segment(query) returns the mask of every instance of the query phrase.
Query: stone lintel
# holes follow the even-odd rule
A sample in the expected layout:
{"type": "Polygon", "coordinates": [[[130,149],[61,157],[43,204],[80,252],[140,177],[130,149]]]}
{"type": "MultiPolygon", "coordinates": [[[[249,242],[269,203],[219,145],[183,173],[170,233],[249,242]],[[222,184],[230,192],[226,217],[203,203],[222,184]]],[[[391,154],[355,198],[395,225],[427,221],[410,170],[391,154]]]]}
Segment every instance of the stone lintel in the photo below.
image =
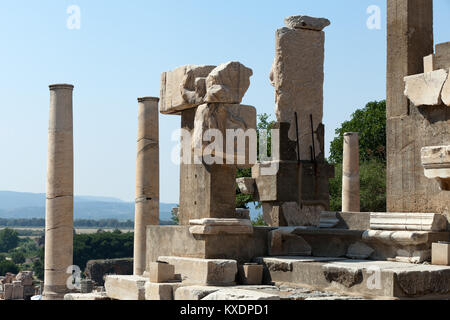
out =
{"type": "Polygon", "coordinates": [[[447,220],[443,215],[431,213],[371,213],[370,229],[375,230],[402,231],[425,231],[434,232],[445,231],[447,228],[447,220]]]}

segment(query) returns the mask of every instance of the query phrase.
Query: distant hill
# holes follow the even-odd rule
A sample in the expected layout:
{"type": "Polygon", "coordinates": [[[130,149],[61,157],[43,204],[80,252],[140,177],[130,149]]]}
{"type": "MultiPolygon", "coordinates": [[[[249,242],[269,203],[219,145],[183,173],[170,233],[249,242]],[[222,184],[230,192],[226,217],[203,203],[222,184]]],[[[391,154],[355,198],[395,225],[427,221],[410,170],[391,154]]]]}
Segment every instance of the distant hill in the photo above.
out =
{"type": "MultiPolygon", "coordinates": [[[[95,220],[106,219],[116,219],[121,221],[134,220],[134,203],[126,202],[116,198],[85,196],[76,196],[74,199],[74,219],[91,219],[95,220]]],[[[0,191],[0,218],[4,218],[9,219],[13,218],[18,219],[45,218],[45,210],[46,194],[25,193],[6,191],[0,191]]],[[[171,209],[177,206],[177,204],[160,203],[160,219],[163,221],[171,221],[171,209]]]]}

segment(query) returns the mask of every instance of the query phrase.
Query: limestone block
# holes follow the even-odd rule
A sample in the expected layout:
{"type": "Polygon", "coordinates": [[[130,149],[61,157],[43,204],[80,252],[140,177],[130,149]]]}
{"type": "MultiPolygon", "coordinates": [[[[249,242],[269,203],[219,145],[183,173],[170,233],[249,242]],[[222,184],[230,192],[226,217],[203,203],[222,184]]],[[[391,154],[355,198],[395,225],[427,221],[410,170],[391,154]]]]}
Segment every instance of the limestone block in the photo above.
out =
{"type": "Polygon", "coordinates": [[[163,283],[174,280],[175,278],[175,267],[172,265],[166,263],[156,262],[154,263],[150,263],[149,267],[150,267],[149,277],[151,283],[163,283]]]}
{"type": "Polygon", "coordinates": [[[432,264],[435,265],[450,266],[450,243],[446,243],[442,242],[443,243],[433,243],[432,248],[432,264]]]}
{"type": "Polygon", "coordinates": [[[447,230],[447,220],[443,215],[431,213],[371,213],[371,217],[370,226],[372,230],[406,231],[432,231],[437,232],[447,230]]]}
{"type": "Polygon", "coordinates": [[[261,173],[264,166],[275,167],[273,164],[261,163],[256,164],[252,169],[252,175],[256,177],[255,181],[257,189],[257,193],[259,201],[266,202],[272,202],[277,201],[281,202],[294,201],[299,201],[299,190],[298,188],[300,180],[300,176],[299,163],[296,161],[279,161],[275,163],[277,169],[272,174],[262,175],[261,173]]]}
{"type": "Polygon", "coordinates": [[[429,56],[424,57],[424,73],[433,72],[435,69],[436,71],[435,64],[435,55],[433,54],[427,55],[429,56]]]}
{"type": "Polygon", "coordinates": [[[210,285],[221,285],[225,286],[234,285],[237,272],[237,262],[234,260],[206,259],[185,258],[179,257],[159,257],[159,261],[166,262],[175,266],[175,273],[181,275],[182,282],[187,284],[210,285]]]}
{"type": "Polygon", "coordinates": [[[295,230],[299,227],[284,227],[272,231],[269,233],[268,242],[269,240],[268,248],[269,248],[268,252],[269,256],[311,256],[312,250],[311,246],[304,240],[301,236],[294,234],[295,230]]]}
{"type": "Polygon", "coordinates": [[[365,260],[369,258],[374,252],[372,248],[365,244],[361,242],[358,242],[351,245],[348,250],[347,255],[348,258],[359,260],[365,260]]]}
{"type": "Polygon", "coordinates": [[[175,114],[181,111],[193,108],[203,103],[206,90],[204,80],[215,67],[216,66],[207,66],[187,65],[168,72],[164,72],[161,77],[161,101],[160,112],[163,114],[175,114]]]}
{"type": "Polygon", "coordinates": [[[450,68],[450,42],[446,42],[446,43],[437,44],[435,49],[436,55],[436,69],[446,69],[450,68]]]}
{"type": "Polygon", "coordinates": [[[285,18],[285,23],[286,27],[294,29],[307,29],[319,31],[323,30],[323,29],[331,24],[329,20],[324,18],[318,18],[302,15],[298,15],[300,16],[292,16],[285,18]]]}
{"type": "Polygon", "coordinates": [[[370,242],[372,241],[377,242],[381,242],[390,245],[399,244],[405,246],[411,246],[426,245],[429,241],[430,232],[418,231],[386,231],[372,230],[368,230],[364,232],[362,237],[365,242],[370,242]]]}
{"type": "Polygon", "coordinates": [[[247,178],[243,177],[245,178],[240,178],[236,179],[236,181],[240,190],[242,194],[249,195],[253,195],[255,192],[255,179],[251,178],[247,178]]]}
{"type": "Polygon", "coordinates": [[[112,299],[117,300],[127,300],[131,301],[136,300],[145,300],[145,285],[148,281],[148,279],[143,277],[137,276],[120,276],[110,275],[106,276],[105,283],[105,288],[107,296],[112,299]]]}
{"type": "Polygon", "coordinates": [[[246,300],[250,301],[271,300],[280,300],[280,296],[256,291],[245,290],[239,289],[224,289],[215,292],[209,295],[201,300],[210,301],[214,300],[229,301],[235,301],[246,300]]]}
{"type": "Polygon", "coordinates": [[[427,73],[409,76],[405,77],[405,94],[411,101],[415,106],[429,105],[430,106],[440,105],[442,101],[441,98],[441,94],[444,84],[447,79],[448,75],[448,70],[439,69],[439,70],[427,73]]]}
{"type": "Polygon", "coordinates": [[[203,156],[203,160],[210,164],[234,164],[248,167],[255,164],[257,159],[256,109],[254,107],[237,104],[214,104],[201,104],[197,109],[194,122],[194,128],[192,140],[192,147],[195,155],[203,156]],[[212,138],[204,134],[208,133],[212,135],[221,134],[220,136],[212,138]],[[207,155],[211,160],[204,159],[207,155]],[[231,145],[227,149],[227,143],[231,145]],[[222,141],[216,141],[216,138],[222,141]],[[231,134],[236,134],[236,137],[231,134]]]}
{"type": "Polygon", "coordinates": [[[110,300],[107,295],[106,292],[94,292],[96,293],[79,294],[73,293],[64,295],[64,300],[71,301],[101,301],[110,300]]]}
{"type": "Polygon", "coordinates": [[[148,282],[145,286],[145,300],[156,301],[169,301],[174,300],[174,292],[183,284],[179,283],[154,283],[148,282]]]}
{"type": "Polygon", "coordinates": [[[244,285],[261,285],[263,280],[263,267],[262,265],[254,264],[246,264],[242,266],[242,281],[244,285]]]}
{"type": "Polygon", "coordinates": [[[229,234],[253,234],[253,226],[250,220],[238,219],[213,219],[190,220],[190,233],[196,235],[206,235],[229,234]]]}
{"type": "Polygon", "coordinates": [[[12,285],[13,285],[12,295],[11,299],[14,300],[23,300],[24,298],[24,287],[21,282],[22,281],[13,281],[12,285]]]}
{"type": "Polygon", "coordinates": [[[320,214],[320,226],[318,227],[326,229],[335,227],[339,224],[339,220],[337,216],[337,212],[332,212],[322,211],[320,214]]]}
{"type": "Polygon", "coordinates": [[[450,106],[450,79],[447,79],[447,80],[444,85],[442,90],[441,97],[442,100],[445,105],[450,106]]]}
{"type": "Polygon", "coordinates": [[[250,78],[253,74],[253,71],[242,64],[238,62],[229,62],[220,65],[209,73],[206,79],[206,91],[205,102],[210,103],[226,103],[237,104],[241,103],[242,99],[250,85],[250,78]]]}
{"type": "Polygon", "coordinates": [[[310,147],[312,147],[311,122],[310,116],[312,115],[313,121],[315,152],[317,158],[323,157],[323,135],[319,129],[323,128],[323,93],[324,71],[324,49],[325,35],[323,31],[317,31],[301,29],[280,28],[276,33],[276,53],[270,76],[271,82],[275,88],[276,96],[276,114],[278,122],[289,123],[290,127],[288,136],[291,141],[297,141],[296,130],[295,112],[298,116],[300,155],[301,160],[311,160],[311,154],[310,147]]]}
{"type": "Polygon", "coordinates": [[[208,286],[186,286],[180,288],[176,290],[175,295],[175,300],[194,301],[199,301],[211,294],[224,288],[220,287],[208,286]]]}
{"type": "Polygon", "coordinates": [[[33,284],[33,272],[31,271],[22,271],[16,276],[16,280],[22,282],[20,283],[24,286],[32,286],[33,284]]]}
{"type": "Polygon", "coordinates": [[[11,283],[7,283],[3,285],[4,287],[4,292],[3,294],[4,300],[12,300],[13,294],[13,284],[11,283]]]}
{"type": "Polygon", "coordinates": [[[422,149],[422,164],[425,170],[425,176],[430,179],[436,179],[440,184],[442,190],[450,190],[450,145],[446,146],[427,147],[422,149]]]}

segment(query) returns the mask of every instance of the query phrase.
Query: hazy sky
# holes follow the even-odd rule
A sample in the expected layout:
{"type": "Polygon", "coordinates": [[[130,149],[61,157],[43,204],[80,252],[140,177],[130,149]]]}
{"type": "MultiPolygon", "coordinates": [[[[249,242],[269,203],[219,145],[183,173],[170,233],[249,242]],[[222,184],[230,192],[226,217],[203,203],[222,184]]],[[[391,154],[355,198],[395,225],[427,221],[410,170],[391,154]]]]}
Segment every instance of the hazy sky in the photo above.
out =
{"type": "MultiPolygon", "coordinates": [[[[340,123],[348,119],[353,111],[371,101],[385,98],[386,43],[386,11],[385,0],[278,0],[231,0],[225,1],[191,0],[137,0],[125,1],[87,0],[57,1],[53,0],[27,1],[0,1],[0,190],[45,193],[49,96],[48,85],[54,83],[74,83],[75,193],[79,195],[112,196],[129,201],[134,200],[137,122],[137,96],[159,96],[161,73],[186,64],[218,64],[232,60],[241,62],[255,71],[243,103],[255,106],[260,113],[274,114],[274,90],[268,78],[274,55],[275,30],[283,26],[283,17],[301,14],[330,18],[332,25],[326,29],[325,100],[324,107],[327,147],[340,123]],[[369,15],[366,9],[372,4],[381,7],[381,30],[371,30],[365,25],[369,15]],[[81,29],[67,29],[67,7],[77,5],[81,10],[81,29]]],[[[171,151],[177,143],[171,140],[172,131],[180,127],[179,116],[160,116],[161,202],[178,202],[179,190],[179,169],[171,161],[171,151]]],[[[450,0],[435,0],[435,43],[450,41],[450,0]]]]}

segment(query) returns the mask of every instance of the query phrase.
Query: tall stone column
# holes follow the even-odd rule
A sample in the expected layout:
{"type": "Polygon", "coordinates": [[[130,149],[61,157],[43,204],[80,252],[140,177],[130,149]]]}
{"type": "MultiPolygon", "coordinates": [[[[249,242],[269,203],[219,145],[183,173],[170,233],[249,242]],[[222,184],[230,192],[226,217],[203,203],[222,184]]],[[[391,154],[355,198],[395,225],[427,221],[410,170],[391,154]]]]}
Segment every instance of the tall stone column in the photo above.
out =
{"type": "Polygon", "coordinates": [[[136,189],[134,251],[134,275],[141,275],[145,272],[146,262],[146,227],[149,225],[159,225],[159,112],[158,108],[159,98],[150,97],[138,98],[138,124],[136,189]]]}
{"type": "Polygon", "coordinates": [[[344,136],[343,167],[342,186],[342,212],[360,212],[360,186],[359,163],[359,137],[358,133],[345,133],[344,136]]]}
{"type": "Polygon", "coordinates": [[[67,280],[70,276],[67,272],[68,268],[73,265],[73,177],[74,173],[73,166],[73,110],[72,100],[73,86],[65,84],[50,85],[50,106],[49,129],[46,209],[45,252],[44,300],[59,300],[64,298],[64,294],[69,290],[66,284],[67,280]]]}

